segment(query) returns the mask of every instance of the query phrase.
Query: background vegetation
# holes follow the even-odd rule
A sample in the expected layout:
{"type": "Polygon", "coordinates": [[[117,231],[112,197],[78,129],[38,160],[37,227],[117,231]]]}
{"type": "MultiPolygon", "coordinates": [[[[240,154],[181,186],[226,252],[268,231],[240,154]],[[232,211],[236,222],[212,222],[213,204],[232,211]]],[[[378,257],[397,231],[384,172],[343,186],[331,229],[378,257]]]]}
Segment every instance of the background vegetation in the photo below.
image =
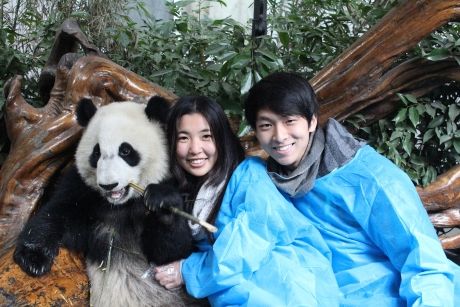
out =
{"type": "MultiPolygon", "coordinates": [[[[55,32],[65,18],[70,17],[77,19],[88,37],[115,62],[173,91],[179,95],[197,93],[216,97],[230,116],[242,117],[242,98],[251,86],[262,77],[273,71],[282,70],[296,71],[310,78],[353,43],[399,1],[391,0],[268,0],[268,34],[255,40],[250,37],[250,23],[242,24],[230,19],[211,20],[203,14],[210,2],[218,2],[224,5],[224,1],[166,1],[172,17],[168,20],[156,20],[140,1],[64,0],[2,0],[0,39],[0,87],[10,77],[16,74],[26,75],[24,93],[30,104],[41,105],[37,90],[37,78],[50,52],[55,32]],[[126,13],[131,10],[139,11],[143,23],[137,24],[126,13]],[[192,2],[198,3],[197,9],[191,14],[184,8],[192,2]]],[[[401,93],[401,109],[388,118],[375,123],[366,123],[358,115],[348,121],[357,128],[359,136],[366,138],[376,148],[406,170],[416,184],[426,184],[434,180],[437,175],[460,161],[460,99],[458,84],[451,83],[426,97],[417,98],[401,93]]],[[[411,53],[403,55],[401,59],[424,57],[433,61],[453,57],[460,65],[460,50],[459,23],[450,23],[419,44],[411,53]]],[[[0,132],[0,145],[4,154],[7,150],[6,136],[3,128],[0,132]]],[[[244,133],[248,130],[243,121],[239,132],[244,133]]],[[[0,106],[5,103],[2,96],[0,106]]]]}

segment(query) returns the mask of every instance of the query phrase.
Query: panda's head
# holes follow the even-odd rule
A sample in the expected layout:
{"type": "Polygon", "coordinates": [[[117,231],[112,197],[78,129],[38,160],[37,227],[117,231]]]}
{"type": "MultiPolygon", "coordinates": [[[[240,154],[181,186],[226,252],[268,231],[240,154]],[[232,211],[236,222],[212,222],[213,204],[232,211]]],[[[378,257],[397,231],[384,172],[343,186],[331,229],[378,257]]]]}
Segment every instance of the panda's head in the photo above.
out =
{"type": "Polygon", "coordinates": [[[78,145],[76,153],[76,164],[79,173],[87,185],[96,190],[111,203],[115,205],[123,204],[132,198],[139,196],[128,184],[133,182],[145,187],[148,183],[157,183],[166,177],[168,172],[168,159],[166,139],[162,125],[166,118],[169,107],[167,102],[158,95],[149,100],[148,105],[132,102],[116,102],[97,108],[90,99],[82,99],[77,106],[77,122],[86,128],[78,145]]]}

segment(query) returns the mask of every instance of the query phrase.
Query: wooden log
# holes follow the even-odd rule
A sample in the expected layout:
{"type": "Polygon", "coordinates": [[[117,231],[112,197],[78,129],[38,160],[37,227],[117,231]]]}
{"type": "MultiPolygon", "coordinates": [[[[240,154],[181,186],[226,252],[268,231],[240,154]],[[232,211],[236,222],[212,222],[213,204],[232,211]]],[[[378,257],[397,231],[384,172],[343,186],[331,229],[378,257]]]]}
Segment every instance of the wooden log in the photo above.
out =
{"type": "MultiPolygon", "coordinates": [[[[399,56],[408,51],[429,34],[449,21],[460,19],[460,0],[418,0],[416,1],[404,1],[384,16],[380,22],[359,39],[343,53],[318,73],[311,81],[312,85],[316,90],[320,103],[320,124],[331,117],[341,120],[371,105],[379,103],[388,99],[396,92],[405,92],[415,82],[392,84],[402,69],[409,78],[411,72],[406,68],[392,68],[399,56]]],[[[416,78],[424,80],[423,67],[419,68],[416,78]]],[[[458,69],[458,65],[453,65],[453,70],[458,69]]],[[[412,71],[413,76],[417,71],[412,71]]],[[[430,78],[426,80],[434,80],[430,78]]]]}
{"type": "Polygon", "coordinates": [[[0,306],[89,306],[89,286],[88,279],[85,272],[84,264],[79,256],[68,252],[66,249],[60,249],[60,252],[55,261],[50,273],[38,278],[29,276],[25,273],[13,262],[12,255],[12,251],[10,251],[0,258],[0,306]]]}
{"type": "Polygon", "coordinates": [[[456,234],[458,235],[448,236],[442,236],[440,237],[441,243],[444,249],[452,250],[460,248],[460,234],[456,234]]]}
{"type": "MultiPolygon", "coordinates": [[[[427,211],[437,211],[445,209],[448,209],[460,204],[460,165],[457,165],[447,172],[437,177],[436,181],[424,188],[422,187],[417,187],[417,191],[421,198],[427,211]]],[[[456,225],[460,225],[460,221],[459,223],[456,225]]]]}

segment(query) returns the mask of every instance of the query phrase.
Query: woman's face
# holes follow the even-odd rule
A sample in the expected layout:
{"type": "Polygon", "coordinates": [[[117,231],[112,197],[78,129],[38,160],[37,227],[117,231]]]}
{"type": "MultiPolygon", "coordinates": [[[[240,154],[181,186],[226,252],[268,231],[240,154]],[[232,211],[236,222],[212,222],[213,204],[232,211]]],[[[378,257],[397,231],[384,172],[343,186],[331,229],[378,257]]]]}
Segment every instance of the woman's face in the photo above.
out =
{"type": "Polygon", "coordinates": [[[214,138],[209,125],[205,118],[200,113],[195,113],[182,116],[177,124],[176,149],[176,158],[179,164],[185,171],[194,176],[199,177],[206,175],[215,165],[217,158],[217,152],[214,138]]]}

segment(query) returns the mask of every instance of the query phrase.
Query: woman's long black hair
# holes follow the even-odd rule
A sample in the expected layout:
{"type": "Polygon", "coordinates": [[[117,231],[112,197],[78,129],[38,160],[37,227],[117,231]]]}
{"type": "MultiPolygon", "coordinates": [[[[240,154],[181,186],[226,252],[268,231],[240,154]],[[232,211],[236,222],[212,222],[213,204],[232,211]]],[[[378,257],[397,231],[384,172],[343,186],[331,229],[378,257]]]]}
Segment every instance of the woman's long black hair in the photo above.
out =
{"type": "Polygon", "coordinates": [[[178,183],[181,191],[189,194],[189,197],[194,200],[201,186],[206,182],[211,186],[217,187],[221,182],[225,182],[224,187],[216,199],[216,203],[207,220],[209,223],[214,223],[221,204],[227,183],[232,173],[237,166],[244,158],[244,151],[239,140],[233,132],[229,123],[227,116],[219,104],[210,98],[203,96],[186,96],[180,98],[171,109],[167,123],[167,136],[170,148],[171,173],[178,183]],[[206,175],[199,178],[191,175],[184,170],[179,164],[176,158],[177,138],[177,127],[182,116],[195,113],[203,116],[209,124],[211,132],[217,151],[217,157],[215,165],[206,175]]]}

